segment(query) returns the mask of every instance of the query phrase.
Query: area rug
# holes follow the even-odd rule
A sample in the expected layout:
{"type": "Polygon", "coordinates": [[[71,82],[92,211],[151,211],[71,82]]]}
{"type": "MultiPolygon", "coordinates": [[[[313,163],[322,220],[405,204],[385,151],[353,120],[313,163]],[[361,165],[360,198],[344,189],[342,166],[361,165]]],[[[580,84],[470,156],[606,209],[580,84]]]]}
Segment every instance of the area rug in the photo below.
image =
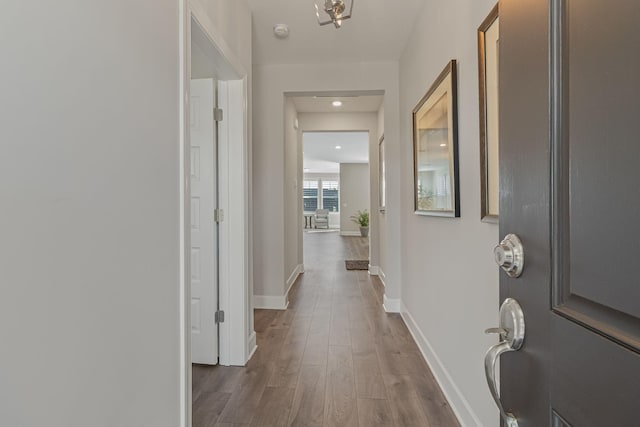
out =
{"type": "Polygon", "coordinates": [[[346,270],[368,270],[369,262],[368,260],[345,260],[346,270]]]}

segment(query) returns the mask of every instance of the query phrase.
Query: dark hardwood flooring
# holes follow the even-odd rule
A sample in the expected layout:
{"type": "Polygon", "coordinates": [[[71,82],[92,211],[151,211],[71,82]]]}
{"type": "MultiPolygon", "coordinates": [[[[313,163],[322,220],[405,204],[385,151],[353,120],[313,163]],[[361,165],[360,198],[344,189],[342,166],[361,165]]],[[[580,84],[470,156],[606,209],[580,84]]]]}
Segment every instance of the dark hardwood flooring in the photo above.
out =
{"type": "Polygon", "coordinates": [[[366,259],[368,253],[367,238],[342,237],[335,233],[305,233],[305,272],[291,289],[289,307],[286,311],[256,310],[255,315],[258,349],[246,367],[193,366],[193,427],[259,426],[396,426],[455,427],[459,425],[401,318],[398,314],[386,314],[382,307],[383,286],[377,277],[368,275],[366,271],[346,271],[344,259],[366,259]]]}

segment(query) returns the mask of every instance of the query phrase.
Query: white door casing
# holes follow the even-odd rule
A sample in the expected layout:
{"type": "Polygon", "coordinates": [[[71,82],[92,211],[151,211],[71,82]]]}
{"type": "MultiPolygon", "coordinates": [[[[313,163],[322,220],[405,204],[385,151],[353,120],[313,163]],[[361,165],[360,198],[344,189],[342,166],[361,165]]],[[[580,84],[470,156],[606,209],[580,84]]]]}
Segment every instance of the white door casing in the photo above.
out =
{"type": "Polygon", "coordinates": [[[193,79],[190,85],[191,94],[190,101],[190,133],[191,155],[190,169],[191,189],[191,264],[191,336],[192,363],[214,365],[218,363],[218,327],[215,322],[215,314],[218,305],[217,250],[217,228],[214,218],[214,212],[217,206],[217,155],[216,150],[217,140],[213,112],[215,101],[216,82],[212,79],[193,79]]]}

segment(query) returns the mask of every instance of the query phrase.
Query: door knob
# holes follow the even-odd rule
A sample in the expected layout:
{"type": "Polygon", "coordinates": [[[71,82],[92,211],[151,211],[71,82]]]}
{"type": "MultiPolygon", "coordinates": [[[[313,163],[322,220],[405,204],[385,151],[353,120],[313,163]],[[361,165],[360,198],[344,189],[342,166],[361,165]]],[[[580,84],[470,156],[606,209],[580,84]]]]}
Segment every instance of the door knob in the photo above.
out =
{"type": "Polygon", "coordinates": [[[519,277],[522,273],[524,265],[524,250],[520,239],[514,234],[508,234],[494,249],[494,255],[496,263],[511,277],[519,277]]]}
{"type": "Polygon", "coordinates": [[[500,337],[500,342],[489,349],[485,356],[484,362],[486,379],[492,396],[507,427],[518,427],[518,423],[516,417],[511,413],[505,411],[501,401],[497,385],[495,371],[495,365],[500,356],[504,353],[519,350],[523,345],[525,333],[525,325],[523,312],[519,304],[515,299],[507,298],[500,307],[500,327],[487,329],[484,333],[497,333],[500,337]]]}

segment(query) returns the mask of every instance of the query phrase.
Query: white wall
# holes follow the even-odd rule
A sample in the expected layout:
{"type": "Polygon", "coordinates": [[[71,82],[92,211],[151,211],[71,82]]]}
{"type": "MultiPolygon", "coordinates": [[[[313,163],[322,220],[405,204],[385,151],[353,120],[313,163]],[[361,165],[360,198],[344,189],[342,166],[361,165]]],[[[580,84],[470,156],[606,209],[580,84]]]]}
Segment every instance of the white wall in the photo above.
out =
{"type": "MultiPolygon", "coordinates": [[[[429,0],[425,5],[400,61],[400,105],[401,189],[413,189],[411,111],[451,58],[459,60],[459,142],[460,166],[461,219],[418,216],[413,213],[412,191],[402,191],[402,268],[403,272],[402,301],[405,316],[413,328],[419,328],[428,343],[422,342],[435,373],[464,425],[498,426],[497,411],[489,395],[482,367],[483,354],[496,340],[483,334],[484,328],[497,325],[498,301],[498,271],[492,258],[492,248],[498,241],[498,226],[480,222],[480,194],[477,50],[476,29],[496,3],[492,0],[429,0]]],[[[390,192],[399,190],[391,185],[390,192]]]]}
{"type": "Polygon", "coordinates": [[[369,164],[340,163],[340,208],[341,212],[340,223],[340,229],[341,233],[347,233],[351,234],[360,232],[360,227],[349,218],[359,210],[362,211],[366,210],[371,212],[370,201],[370,195],[369,164]]]}
{"type": "MultiPolygon", "coordinates": [[[[0,354],[0,426],[120,426],[149,425],[174,427],[181,424],[179,281],[180,216],[179,131],[180,105],[179,0],[129,2],[121,0],[80,2],[62,1],[53,4],[20,2],[5,5],[0,16],[0,49],[3,53],[0,107],[0,195],[4,201],[0,232],[3,242],[0,252],[0,339],[3,344],[0,354]]],[[[246,1],[196,1],[203,4],[221,26],[226,51],[243,63],[251,80],[251,17],[246,1]]]]}
{"type": "Polygon", "coordinates": [[[206,12],[217,32],[224,41],[225,46],[222,47],[235,56],[249,74],[251,73],[252,53],[251,12],[248,5],[247,0],[189,0],[191,4],[201,7],[206,12]]]}
{"type": "Polygon", "coordinates": [[[0,426],[176,426],[180,424],[179,363],[179,181],[179,22],[178,1],[131,1],[121,0],[80,2],[63,0],[56,2],[5,2],[0,19],[0,49],[3,55],[0,106],[0,195],[2,202],[0,261],[0,361],[0,426]]]}

